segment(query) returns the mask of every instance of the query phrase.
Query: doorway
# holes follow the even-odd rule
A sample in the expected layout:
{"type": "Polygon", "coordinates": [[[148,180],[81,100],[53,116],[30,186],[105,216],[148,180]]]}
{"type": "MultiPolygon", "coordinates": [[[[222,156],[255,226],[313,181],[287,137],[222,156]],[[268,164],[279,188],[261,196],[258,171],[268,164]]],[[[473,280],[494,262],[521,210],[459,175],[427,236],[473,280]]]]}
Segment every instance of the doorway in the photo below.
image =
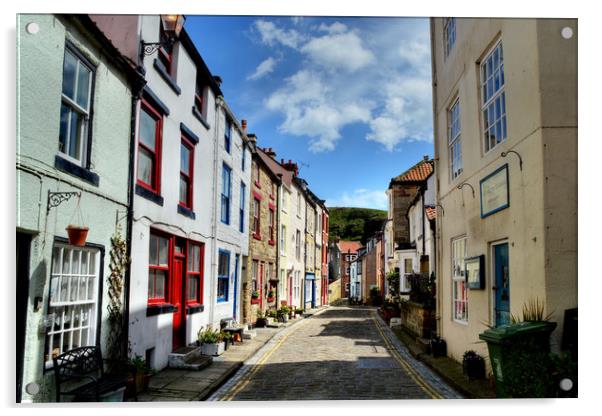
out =
{"type": "Polygon", "coordinates": [[[184,275],[185,271],[185,252],[186,242],[178,239],[175,244],[173,263],[173,281],[172,288],[173,294],[172,301],[175,308],[173,315],[173,336],[172,349],[174,351],[186,345],[186,311],[185,284],[186,280],[184,275]]]}
{"type": "Polygon", "coordinates": [[[17,283],[16,312],[16,349],[17,355],[16,370],[16,402],[20,404],[21,400],[23,375],[23,369],[27,315],[27,308],[29,296],[29,271],[30,253],[31,235],[18,232],[16,234],[16,279],[17,283]]]}
{"type": "Polygon", "coordinates": [[[492,245],[493,257],[493,276],[494,284],[492,288],[494,291],[494,299],[495,325],[500,326],[510,323],[510,289],[509,262],[509,255],[508,242],[492,245]]]}

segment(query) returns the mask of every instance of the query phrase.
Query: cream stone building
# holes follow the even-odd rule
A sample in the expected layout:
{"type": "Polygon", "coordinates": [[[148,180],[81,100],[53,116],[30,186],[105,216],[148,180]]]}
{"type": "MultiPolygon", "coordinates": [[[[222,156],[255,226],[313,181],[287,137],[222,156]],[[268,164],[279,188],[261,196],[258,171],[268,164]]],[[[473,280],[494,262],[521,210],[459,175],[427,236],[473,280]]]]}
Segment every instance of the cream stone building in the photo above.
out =
{"type": "Polygon", "coordinates": [[[558,326],[552,336],[552,350],[558,350],[563,330],[565,310],[577,307],[577,19],[472,19],[432,18],[431,25],[436,182],[438,202],[444,211],[437,215],[437,273],[439,333],[447,342],[449,355],[459,361],[466,350],[472,349],[487,356],[487,346],[477,338],[489,325],[496,326],[508,322],[511,314],[520,314],[524,303],[539,298],[558,326]],[[470,271],[468,283],[465,274],[470,271]]]}

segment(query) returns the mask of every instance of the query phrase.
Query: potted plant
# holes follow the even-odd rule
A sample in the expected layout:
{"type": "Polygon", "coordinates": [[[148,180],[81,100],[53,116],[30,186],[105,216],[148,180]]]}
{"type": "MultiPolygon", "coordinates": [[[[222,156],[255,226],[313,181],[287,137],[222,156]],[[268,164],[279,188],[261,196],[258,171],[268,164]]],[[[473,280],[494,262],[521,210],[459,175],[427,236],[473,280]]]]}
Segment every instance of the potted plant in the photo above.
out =
{"type": "Polygon", "coordinates": [[[268,293],[267,297],[267,301],[269,302],[273,302],[274,300],[274,294],[273,290],[270,290],[268,293]]]}
{"type": "Polygon", "coordinates": [[[146,361],[139,355],[134,355],[134,357],[130,359],[128,365],[131,376],[128,380],[128,384],[126,385],[127,395],[132,396],[147,389],[148,387],[151,375],[151,370],[146,361]]]}
{"type": "Polygon", "coordinates": [[[485,378],[485,363],[483,358],[479,354],[472,350],[464,352],[463,359],[463,370],[464,374],[468,376],[469,380],[474,380],[481,379],[485,378]]]}
{"type": "Polygon", "coordinates": [[[283,322],[288,322],[289,317],[291,309],[290,308],[286,306],[282,306],[280,309],[281,314],[283,322]]]}
{"type": "Polygon", "coordinates": [[[258,311],[257,314],[257,319],[255,325],[255,327],[262,328],[266,326],[267,322],[267,321],[262,311],[258,311]]]}
{"type": "Polygon", "coordinates": [[[260,296],[259,292],[255,290],[251,294],[251,304],[258,304],[260,301],[260,296]]]}
{"type": "Polygon", "coordinates": [[[76,246],[85,246],[86,240],[88,233],[89,229],[90,228],[71,224],[66,227],[66,229],[68,236],[69,244],[76,246]]]}
{"type": "Polygon", "coordinates": [[[430,342],[431,350],[433,357],[443,357],[447,356],[447,350],[446,341],[438,336],[436,336],[432,338],[430,342]]]}
{"type": "Polygon", "coordinates": [[[201,354],[206,355],[213,356],[217,356],[221,355],[225,351],[225,347],[222,334],[219,330],[213,330],[210,325],[208,328],[204,330],[201,328],[198,333],[198,342],[201,347],[201,354]]]}

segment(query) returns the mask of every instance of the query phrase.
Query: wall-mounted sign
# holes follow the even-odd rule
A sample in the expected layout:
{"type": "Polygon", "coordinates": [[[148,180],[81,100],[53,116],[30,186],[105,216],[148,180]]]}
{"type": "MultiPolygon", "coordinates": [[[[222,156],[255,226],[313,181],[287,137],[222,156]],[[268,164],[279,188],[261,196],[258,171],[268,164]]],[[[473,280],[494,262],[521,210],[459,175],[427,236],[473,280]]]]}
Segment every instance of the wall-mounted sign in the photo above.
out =
{"type": "Polygon", "coordinates": [[[467,285],[469,289],[485,289],[485,274],[484,259],[484,255],[480,255],[475,257],[465,258],[465,273],[467,285]]]}
{"type": "Polygon", "coordinates": [[[480,181],[481,214],[481,218],[486,217],[506,208],[509,206],[509,192],[508,165],[506,164],[487,176],[480,181]]]}

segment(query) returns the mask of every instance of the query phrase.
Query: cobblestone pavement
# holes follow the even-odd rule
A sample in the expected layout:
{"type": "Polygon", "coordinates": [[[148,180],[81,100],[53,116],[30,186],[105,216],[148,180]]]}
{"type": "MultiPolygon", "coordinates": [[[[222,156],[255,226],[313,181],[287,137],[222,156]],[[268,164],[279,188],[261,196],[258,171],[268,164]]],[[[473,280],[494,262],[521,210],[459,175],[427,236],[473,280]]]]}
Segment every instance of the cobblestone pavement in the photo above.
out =
{"type": "Polygon", "coordinates": [[[247,361],[238,373],[208,399],[211,400],[331,400],[461,398],[457,393],[422,363],[414,359],[377,314],[374,308],[333,307],[282,331],[247,361]]]}

